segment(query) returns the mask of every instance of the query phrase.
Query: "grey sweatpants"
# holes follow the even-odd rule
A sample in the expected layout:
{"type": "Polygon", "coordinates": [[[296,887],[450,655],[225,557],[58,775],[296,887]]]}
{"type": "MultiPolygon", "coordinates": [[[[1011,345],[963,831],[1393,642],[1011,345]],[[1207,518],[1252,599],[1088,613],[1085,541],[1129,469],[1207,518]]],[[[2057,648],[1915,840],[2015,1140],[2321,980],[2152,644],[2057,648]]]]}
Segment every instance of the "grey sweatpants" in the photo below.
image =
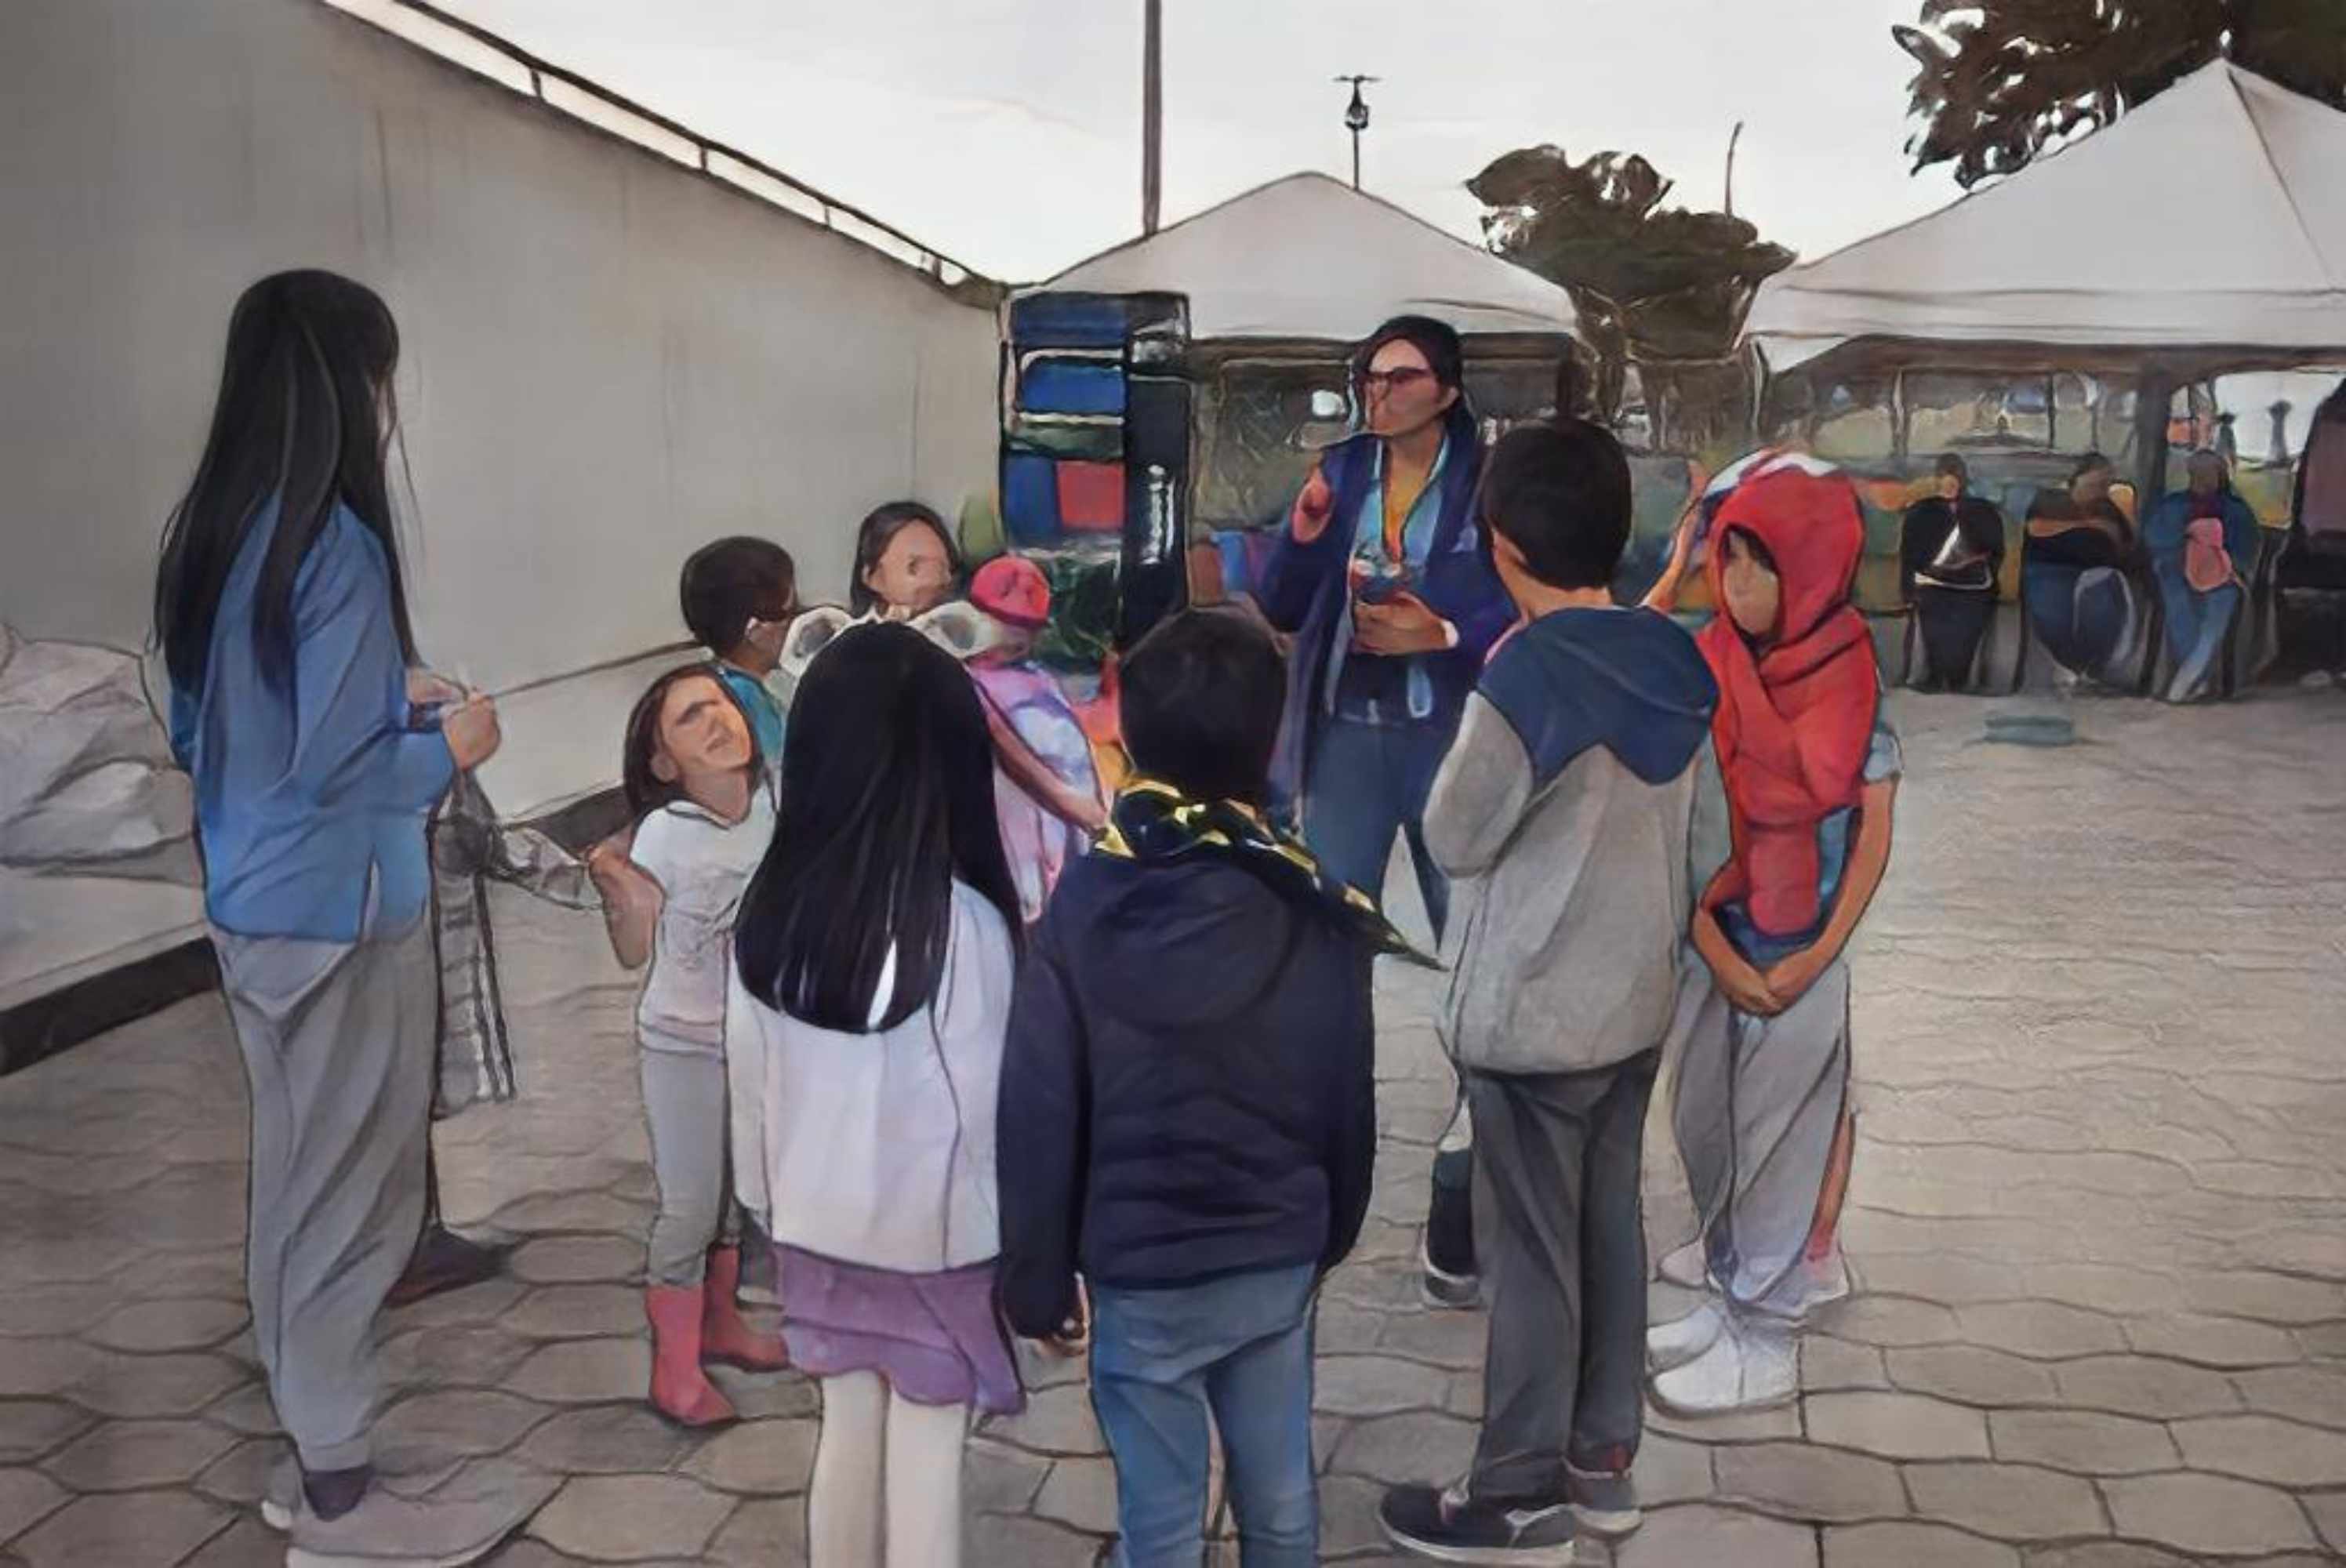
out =
{"type": "Polygon", "coordinates": [[[1813,1228],[1849,1094],[1851,981],[1846,962],[1836,961],[1781,1014],[1765,1019],[1733,1009],[1699,967],[1689,971],[1672,1035],[1681,1043],[1672,1108],[1675,1132],[1701,1221],[1710,1267],[1734,1305],[1763,1309],[1802,1257],[1813,1228]]]}
{"type": "Polygon", "coordinates": [[[644,1042],[640,1050],[642,1088],[659,1199],[648,1246],[647,1283],[655,1286],[697,1286],[704,1278],[707,1251],[719,1241],[738,1242],[740,1236],[737,1206],[733,1203],[729,1158],[730,1135],[726,1059],[717,1049],[667,1048],[644,1042]]]}
{"type": "Polygon", "coordinates": [[[280,1420],[309,1471],[342,1470],[366,1462],[380,1387],[373,1331],[385,1298],[404,1269],[423,1220],[437,1001],[431,928],[420,914],[402,932],[371,932],[355,943],[214,933],[224,987],[251,1091],[247,1279],[256,1344],[280,1420]]]}
{"type": "Polygon", "coordinates": [[[1474,1138],[1473,1201],[1476,1247],[1489,1314],[1483,1424],[1469,1489],[1477,1499],[1545,1502],[1562,1496],[1566,1460],[1588,1471],[1627,1469],[1642,1435],[1647,1269],[1639,1197],[1644,1125],[1660,1055],[1657,1047],[1610,1067],[1570,1074],[1464,1074],[1474,1138]]]}

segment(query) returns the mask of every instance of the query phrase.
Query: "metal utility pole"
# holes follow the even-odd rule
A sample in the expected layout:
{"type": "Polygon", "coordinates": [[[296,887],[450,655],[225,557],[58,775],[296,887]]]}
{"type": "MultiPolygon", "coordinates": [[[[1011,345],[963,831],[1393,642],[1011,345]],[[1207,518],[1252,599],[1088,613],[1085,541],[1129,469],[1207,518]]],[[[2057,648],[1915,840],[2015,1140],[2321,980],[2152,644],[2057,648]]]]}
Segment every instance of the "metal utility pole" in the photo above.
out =
{"type": "Polygon", "coordinates": [[[1335,76],[1336,83],[1352,85],[1352,93],[1345,117],[1345,123],[1352,136],[1352,188],[1356,190],[1362,189],[1362,137],[1371,125],[1371,112],[1361,91],[1364,85],[1379,82],[1381,78],[1364,74],[1335,76]]]}
{"type": "Polygon", "coordinates": [[[1162,0],[1145,0],[1142,207],[1142,234],[1152,235],[1158,230],[1160,215],[1162,123],[1161,82],[1162,0]]]}

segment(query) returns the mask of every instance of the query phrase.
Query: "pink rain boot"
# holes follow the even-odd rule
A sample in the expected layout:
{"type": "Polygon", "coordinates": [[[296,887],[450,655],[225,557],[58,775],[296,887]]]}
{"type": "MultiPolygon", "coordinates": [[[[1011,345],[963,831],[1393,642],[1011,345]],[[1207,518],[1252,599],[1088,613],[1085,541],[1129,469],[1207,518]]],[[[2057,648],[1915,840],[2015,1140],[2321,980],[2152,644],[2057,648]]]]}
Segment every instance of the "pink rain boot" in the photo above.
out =
{"type": "Polygon", "coordinates": [[[702,1312],[699,1326],[699,1360],[750,1371],[782,1370],[790,1362],[780,1337],[758,1333],[741,1316],[737,1299],[740,1271],[740,1254],[738,1246],[726,1245],[713,1248],[709,1254],[701,1296],[702,1312]]]}
{"type": "Polygon", "coordinates": [[[649,1398],[657,1410],[670,1420],[685,1427],[707,1427],[736,1420],[737,1411],[700,1369],[703,1348],[702,1291],[701,1288],[651,1286],[646,1291],[646,1311],[653,1331],[654,1353],[649,1398]]]}

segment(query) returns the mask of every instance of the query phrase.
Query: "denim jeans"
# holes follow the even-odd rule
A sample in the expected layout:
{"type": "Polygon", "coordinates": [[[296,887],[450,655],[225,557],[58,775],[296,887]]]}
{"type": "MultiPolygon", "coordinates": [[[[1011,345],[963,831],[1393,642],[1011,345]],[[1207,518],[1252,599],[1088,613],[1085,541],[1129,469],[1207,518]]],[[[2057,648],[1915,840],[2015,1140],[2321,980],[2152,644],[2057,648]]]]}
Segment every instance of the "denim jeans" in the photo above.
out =
{"type": "Polygon", "coordinates": [[[1311,1568],[1318,1547],[1318,1507],[1311,1441],[1312,1330],[1317,1269],[1310,1265],[1236,1274],[1188,1286],[1148,1290],[1096,1287],[1091,1386],[1095,1410],[1117,1469],[1121,1568],[1198,1568],[1203,1559],[1209,1464],[1209,1419],[1220,1434],[1244,1568],[1311,1568]]]}
{"type": "Polygon", "coordinates": [[[1332,874],[1383,901],[1382,889],[1396,831],[1406,835],[1422,896],[1437,941],[1444,929],[1449,892],[1447,880],[1433,863],[1423,839],[1423,818],[1429,792],[1455,730],[1454,723],[1436,719],[1374,725],[1341,716],[1327,718],[1313,745],[1304,791],[1303,829],[1311,850],[1332,874]]]}
{"type": "Polygon", "coordinates": [[[2177,670],[2171,690],[2179,697],[2199,685],[2219,659],[2243,596],[2238,585],[2229,584],[2205,593],[2193,589],[2186,579],[2181,555],[2162,555],[2154,560],[2154,572],[2165,614],[2166,639],[2177,670]]]}
{"type": "Polygon", "coordinates": [[[2110,665],[2121,655],[2131,616],[2133,589],[2121,572],[2112,567],[2080,568],[2055,563],[2032,563],[2024,569],[2022,599],[2033,631],[2058,664],[2077,674],[2110,679],[2110,665]]]}

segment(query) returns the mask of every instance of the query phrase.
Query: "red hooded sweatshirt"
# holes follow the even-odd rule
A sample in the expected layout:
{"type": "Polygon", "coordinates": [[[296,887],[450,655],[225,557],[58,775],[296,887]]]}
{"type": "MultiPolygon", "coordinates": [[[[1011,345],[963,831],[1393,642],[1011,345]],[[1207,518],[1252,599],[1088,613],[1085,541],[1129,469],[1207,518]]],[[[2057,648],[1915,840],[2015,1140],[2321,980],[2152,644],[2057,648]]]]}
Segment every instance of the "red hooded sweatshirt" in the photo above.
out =
{"type": "Polygon", "coordinates": [[[1881,691],[1870,632],[1849,598],[1864,541],[1862,503],[1845,474],[1796,456],[1763,465],[1745,478],[1723,504],[1714,524],[1708,571],[1717,614],[1698,639],[1720,689],[1712,731],[1739,849],[1728,894],[1746,898],[1753,923],[1766,934],[1793,938],[1811,929],[1820,918],[1818,826],[1828,814],[1858,804],[1881,691]],[[1746,637],[1725,611],[1726,535],[1738,531],[1757,541],[1772,560],[1781,585],[1777,624],[1763,638],[1746,637]]]}

